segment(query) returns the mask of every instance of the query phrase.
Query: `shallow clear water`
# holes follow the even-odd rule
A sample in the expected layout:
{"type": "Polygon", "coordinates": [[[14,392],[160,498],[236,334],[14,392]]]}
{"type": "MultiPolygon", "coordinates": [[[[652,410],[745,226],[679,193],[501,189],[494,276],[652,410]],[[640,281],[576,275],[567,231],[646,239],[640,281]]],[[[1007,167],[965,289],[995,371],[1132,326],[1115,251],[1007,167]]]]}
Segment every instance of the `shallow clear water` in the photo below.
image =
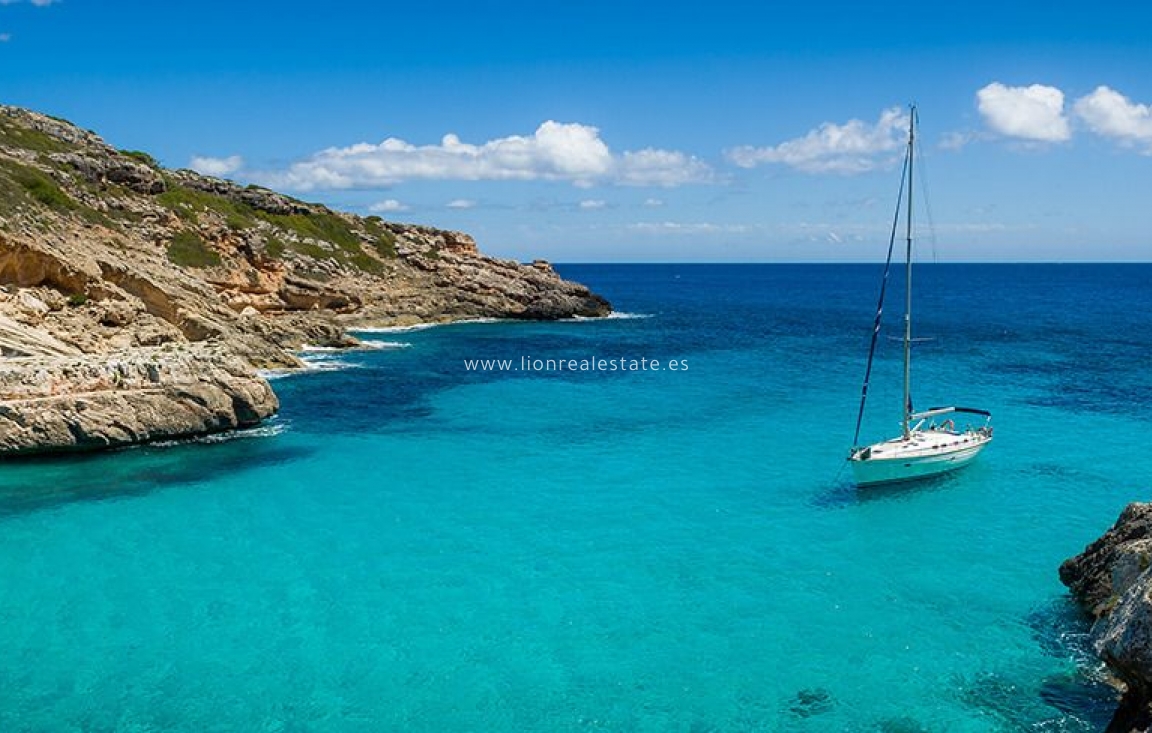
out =
{"type": "MultiPolygon", "coordinates": [[[[863,266],[564,266],[638,318],[546,324],[488,323],[366,336],[409,347],[315,356],[318,364],[349,367],[277,380],[284,411],[269,429],[245,437],[61,460],[8,463],[0,474],[0,731],[928,731],[1101,730],[1111,710],[1083,645],[1084,625],[1057,580],[1056,567],[1109,525],[1126,502],[1147,497],[1152,459],[1144,448],[1149,429],[1152,266],[930,266],[918,270],[917,331],[936,340],[917,345],[914,393],[920,406],[953,401],[989,408],[996,414],[997,439],[974,466],[949,478],[899,489],[857,492],[840,472],[851,435],[879,270],[863,266]],[[685,359],[687,372],[469,373],[465,358],[685,359]]],[[[898,343],[884,341],[866,427],[867,438],[892,434],[900,400],[898,343]]]]}

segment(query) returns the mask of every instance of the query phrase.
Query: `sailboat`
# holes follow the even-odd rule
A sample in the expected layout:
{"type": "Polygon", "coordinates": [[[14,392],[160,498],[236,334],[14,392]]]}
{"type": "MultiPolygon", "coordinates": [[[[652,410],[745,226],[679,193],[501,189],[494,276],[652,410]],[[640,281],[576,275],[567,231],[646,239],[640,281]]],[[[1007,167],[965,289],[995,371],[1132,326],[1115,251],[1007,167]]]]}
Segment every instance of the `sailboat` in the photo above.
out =
{"type": "Polygon", "coordinates": [[[918,412],[914,411],[911,394],[912,319],[913,229],[912,225],[913,171],[916,127],[918,123],[917,109],[913,105],[910,109],[907,149],[876,313],[853,443],[849,459],[857,486],[864,487],[927,478],[959,469],[971,463],[992,439],[991,414],[986,410],[959,406],[935,407],[918,412]],[[905,226],[905,299],[903,345],[903,396],[901,414],[901,435],[870,445],[858,445],[881,321],[902,203],[906,203],[905,226]],[[983,418],[982,424],[957,426],[957,421],[965,416],[983,418]],[[906,192],[906,202],[900,201],[906,192]]]}

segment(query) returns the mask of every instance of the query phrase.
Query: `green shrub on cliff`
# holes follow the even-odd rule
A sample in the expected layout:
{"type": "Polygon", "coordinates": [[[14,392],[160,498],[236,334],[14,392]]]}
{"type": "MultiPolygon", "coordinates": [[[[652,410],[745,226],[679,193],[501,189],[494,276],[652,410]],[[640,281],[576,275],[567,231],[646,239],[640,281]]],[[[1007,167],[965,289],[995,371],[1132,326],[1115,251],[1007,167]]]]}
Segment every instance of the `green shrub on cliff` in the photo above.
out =
{"type": "Polygon", "coordinates": [[[278,238],[270,236],[265,238],[264,251],[265,255],[273,259],[278,259],[282,258],[286,249],[285,243],[278,238]]]}
{"type": "Polygon", "coordinates": [[[360,249],[361,239],[355,233],[347,221],[333,213],[287,214],[275,214],[257,210],[256,216],[280,228],[294,232],[302,238],[311,238],[329,242],[343,250],[360,249]]]}
{"type": "Polygon", "coordinates": [[[169,181],[168,190],[156,196],[156,201],[167,208],[186,221],[197,222],[200,213],[204,211],[212,211],[223,217],[228,227],[237,231],[253,227],[256,222],[252,209],[243,203],[233,201],[225,197],[177,185],[169,181]]]}
{"type": "Polygon", "coordinates": [[[379,261],[366,253],[363,251],[349,255],[346,261],[350,265],[363,272],[371,274],[381,274],[385,269],[383,264],[379,261]]]}
{"type": "Polygon", "coordinates": [[[378,216],[369,216],[364,219],[365,230],[374,241],[374,248],[379,255],[389,259],[397,257],[395,248],[396,238],[394,233],[385,227],[382,218],[378,216]]]}
{"type": "Polygon", "coordinates": [[[103,213],[85,205],[70,196],[55,180],[40,169],[11,160],[0,158],[0,212],[12,212],[31,205],[38,204],[61,214],[76,214],[89,223],[112,227],[116,225],[103,213]]]}
{"type": "Polygon", "coordinates": [[[194,232],[184,230],[177,233],[173,238],[167,249],[167,253],[169,260],[180,266],[200,268],[221,265],[221,260],[219,254],[207,246],[203,239],[194,232]]]}
{"type": "MultiPolygon", "coordinates": [[[[299,240],[283,242],[285,248],[315,259],[329,259],[370,274],[380,274],[385,265],[366,251],[363,237],[354,230],[352,224],[342,216],[329,212],[284,215],[255,210],[254,215],[278,228],[295,233],[299,240]],[[316,242],[328,243],[330,248],[316,242]]],[[[373,247],[380,255],[388,257],[394,256],[394,236],[382,249],[380,245],[373,247]]],[[[365,226],[370,237],[376,237],[366,222],[365,226]]],[[[266,250],[272,256],[277,257],[270,245],[266,250]]]]}
{"type": "Polygon", "coordinates": [[[7,120],[0,119],[0,144],[41,153],[68,152],[76,147],[59,139],[35,129],[11,122],[7,120]]]}
{"type": "Polygon", "coordinates": [[[31,199],[55,211],[70,211],[76,209],[76,203],[47,175],[35,168],[18,163],[14,160],[0,160],[0,180],[2,180],[6,202],[9,206],[18,203],[18,198],[31,199]]]}
{"type": "Polygon", "coordinates": [[[156,170],[160,170],[161,166],[156,159],[146,152],[134,150],[121,150],[120,153],[125,156],[131,158],[148,166],[156,170]]]}
{"type": "Polygon", "coordinates": [[[379,274],[385,267],[372,253],[384,258],[395,258],[395,235],[385,227],[379,217],[370,217],[362,223],[364,233],[360,233],[349,219],[329,211],[317,211],[306,213],[278,214],[258,209],[246,203],[223,196],[182,186],[170,178],[167,191],[154,197],[156,201],[190,224],[200,224],[200,214],[210,211],[221,217],[229,228],[239,231],[255,228],[261,221],[295,237],[266,235],[264,253],[279,260],[288,250],[310,258],[332,260],[366,273],[379,274]]]}
{"type": "Polygon", "coordinates": [[[76,208],[74,201],[48,177],[38,173],[24,177],[19,181],[35,200],[57,211],[69,211],[76,208]]]}

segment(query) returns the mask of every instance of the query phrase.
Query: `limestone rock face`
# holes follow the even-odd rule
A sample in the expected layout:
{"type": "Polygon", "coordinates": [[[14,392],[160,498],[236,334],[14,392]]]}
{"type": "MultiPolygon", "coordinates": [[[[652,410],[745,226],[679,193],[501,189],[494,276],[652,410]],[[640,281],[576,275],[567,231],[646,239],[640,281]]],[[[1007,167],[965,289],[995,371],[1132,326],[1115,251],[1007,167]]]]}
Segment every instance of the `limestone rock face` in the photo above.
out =
{"type": "Polygon", "coordinates": [[[1108,732],[1152,731],[1152,570],[1152,504],[1134,503],[1126,507],[1113,527],[1080,554],[1064,562],[1060,569],[1060,577],[1083,607],[1098,619],[1092,631],[1094,649],[1124,686],[1125,691],[1108,732]]]}
{"type": "Polygon", "coordinates": [[[72,153],[62,153],[49,156],[52,161],[72,167],[91,182],[99,184],[104,183],[115,183],[135,192],[147,194],[158,194],[166,191],[166,184],[160,174],[148,165],[121,154],[103,155],[98,156],[72,153]]]}
{"type": "Polygon", "coordinates": [[[1132,583],[1140,572],[1148,567],[1152,540],[1152,504],[1132,503],[1126,507],[1113,527],[1078,555],[1065,561],[1059,571],[1061,580],[1079,601],[1096,617],[1106,615],[1119,597],[1132,583]]]}
{"type": "Polygon", "coordinates": [[[470,252],[466,248],[457,250],[462,236],[457,233],[423,230],[413,234],[398,250],[415,265],[415,270],[388,278],[385,283],[388,299],[373,298],[370,292],[349,288],[349,296],[363,304],[340,315],[340,321],[351,326],[377,325],[405,320],[433,322],[466,318],[499,318],[541,320],[604,316],[611,312],[611,304],[582,285],[562,279],[550,265],[525,266],[513,261],[488,258],[470,252]]]}
{"type": "Polygon", "coordinates": [[[200,344],[135,350],[92,357],[36,357],[7,360],[0,375],[0,454],[24,454],[98,449],[157,440],[201,435],[224,430],[254,426],[277,411],[278,401],[268,384],[241,358],[229,355],[217,346],[200,344]]]}

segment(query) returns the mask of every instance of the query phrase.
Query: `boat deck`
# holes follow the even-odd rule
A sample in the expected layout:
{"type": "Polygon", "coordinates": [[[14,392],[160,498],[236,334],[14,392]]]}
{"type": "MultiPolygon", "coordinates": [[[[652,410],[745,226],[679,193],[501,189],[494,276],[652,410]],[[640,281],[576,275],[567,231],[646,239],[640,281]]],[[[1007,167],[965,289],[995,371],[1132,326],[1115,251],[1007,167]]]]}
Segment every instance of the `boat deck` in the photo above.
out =
{"type": "Polygon", "coordinates": [[[937,429],[913,431],[907,440],[902,437],[896,438],[871,446],[865,460],[901,460],[932,456],[959,451],[983,445],[991,439],[990,435],[977,431],[949,431],[937,429]]]}

